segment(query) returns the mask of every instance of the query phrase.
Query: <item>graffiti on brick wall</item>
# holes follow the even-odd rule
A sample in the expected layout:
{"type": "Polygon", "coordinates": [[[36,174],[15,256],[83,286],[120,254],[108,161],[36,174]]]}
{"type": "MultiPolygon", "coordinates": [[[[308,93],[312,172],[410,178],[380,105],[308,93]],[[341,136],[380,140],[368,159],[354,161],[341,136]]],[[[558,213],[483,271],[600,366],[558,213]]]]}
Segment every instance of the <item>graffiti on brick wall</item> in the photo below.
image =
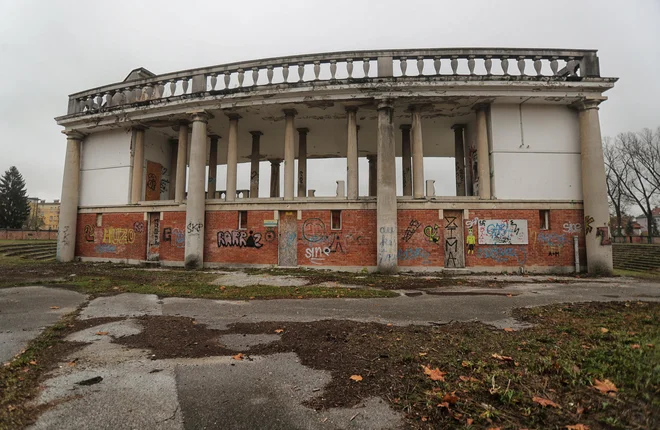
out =
{"type": "Polygon", "coordinates": [[[135,242],[136,233],[133,229],[109,227],[104,229],[104,231],[102,243],[106,244],[121,245],[131,244],[135,242]]]}
{"type": "Polygon", "coordinates": [[[85,225],[84,228],[84,238],[86,242],[94,242],[95,238],[95,233],[94,226],[90,225],[85,225]]]}
{"type": "Polygon", "coordinates": [[[453,216],[448,216],[444,218],[446,222],[445,231],[445,261],[446,267],[456,267],[456,256],[459,251],[458,248],[458,239],[456,236],[456,231],[458,228],[456,221],[457,217],[453,216]]]}
{"type": "Polygon", "coordinates": [[[479,218],[477,217],[473,218],[475,219],[469,220],[470,219],[465,220],[465,226],[468,228],[477,228],[478,226],[479,218]]]}
{"type": "Polygon", "coordinates": [[[468,228],[468,233],[466,241],[468,247],[467,252],[468,255],[473,255],[474,253],[476,241],[476,237],[475,237],[473,232],[473,228],[468,228]]]}
{"type": "Polygon", "coordinates": [[[582,228],[581,224],[577,223],[573,223],[567,222],[563,224],[563,232],[569,234],[573,234],[580,233],[582,229],[582,228]]]}
{"type": "Polygon", "coordinates": [[[430,241],[434,243],[439,244],[440,240],[440,228],[437,224],[433,225],[433,226],[429,225],[424,228],[424,234],[428,239],[430,241]]]}
{"type": "Polygon", "coordinates": [[[326,228],[324,223],[321,219],[317,218],[311,218],[306,220],[303,224],[302,233],[303,240],[313,243],[321,242],[327,240],[328,236],[326,232],[326,228]]]}
{"type": "Polygon", "coordinates": [[[133,230],[137,233],[142,233],[144,230],[144,223],[140,221],[136,221],[133,226],[133,230]]]}
{"type": "Polygon", "coordinates": [[[167,227],[163,229],[162,237],[162,241],[165,242],[171,242],[172,240],[172,229],[171,227],[167,227]]]}
{"type": "Polygon", "coordinates": [[[316,246],[312,246],[305,249],[305,256],[311,263],[316,264],[322,264],[326,257],[330,256],[332,250],[328,247],[316,246]]]}
{"type": "Polygon", "coordinates": [[[412,219],[409,224],[405,231],[403,236],[402,239],[404,242],[408,242],[413,236],[417,231],[421,225],[421,224],[418,220],[412,219]]]}
{"type": "Polygon", "coordinates": [[[492,247],[480,247],[477,251],[477,257],[494,261],[498,263],[516,262],[519,266],[523,266],[526,262],[527,256],[527,252],[524,248],[508,246],[507,247],[497,246],[492,247]]]}
{"type": "Polygon", "coordinates": [[[95,252],[98,253],[116,253],[117,251],[116,246],[111,244],[99,244],[95,246],[95,252]]]}
{"type": "Polygon", "coordinates": [[[245,248],[243,247],[252,248],[260,248],[263,246],[261,233],[253,232],[251,229],[249,232],[244,230],[233,230],[229,231],[221,231],[217,233],[217,241],[218,247],[234,247],[245,248]]]}
{"type": "Polygon", "coordinates": [[[535,242],[543,247],[544,252],[547,252],[547,256],[559,256],[564,246],[568,244],[570,240],[563,234],[559,234],[547,231],[542,231],[535,234],[536,238],[535,242]]]}
{"type": "Polygon", "coordinates": [[[609,233],[609,228],[607,227],[597,227],[596,236],[601,238],[600,244],[603,245],[610,245],[612,244],[609,233]]]}
{"type": "Polygon", "coordinates": [[[172,240],[171,241],[174,246],[178,248],[184,248],[185,246],[185,232],[183,229],[173,228],[171,232],[172,236],[172,240]]]}
{"type": "Polygon", "coordinates": [[[371,239],[367,236],[361,235],[357,235],[351,234],[349,233],[344,236],[346,244],[349,246],[354,245],[367,245],[371,243],[371,239]]]}
{"type": "Polygon", "coordinates": [[[527,220],[501,219],[503,220],[478,220],[478,244],[528,244],[528,235],[527,220]]]}
{"type": "Polygon", "coordinates": [[[421,259],[422,261],[422,265],[430,265],[431,263],[430,258],[431,254],[427,251],[419,247],[414,248],[402,248],[398,249],[397,255],[398,261],[407,261],[421,259]]]}
{"type": "Polygon", "coordinates": [[[267,227],[265,232],[264,234],[264,238],[266,242],[272,242],[275,240],[276,236],[276,234],[273,227],[267,227]]]}

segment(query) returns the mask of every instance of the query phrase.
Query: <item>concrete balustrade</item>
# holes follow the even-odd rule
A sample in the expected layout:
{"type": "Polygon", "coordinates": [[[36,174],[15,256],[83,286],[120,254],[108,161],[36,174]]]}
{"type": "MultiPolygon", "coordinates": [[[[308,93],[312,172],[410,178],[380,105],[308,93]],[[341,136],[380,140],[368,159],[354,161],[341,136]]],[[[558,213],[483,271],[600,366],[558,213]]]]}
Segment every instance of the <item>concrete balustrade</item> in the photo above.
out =
{"type": "Polygon", "coordinates": [[[108,111],[121,106],[147,103],[155,100],[170,101],[206,93],[211,95],[251,87],[269,88],[281,84],[302,84],[310,82],[360,79],[364,80],[402,76],[408,78],[434,76],[450,77],[455,76],[482,77],[501,80],[544,78],[565,79],[573,77],[600,77],[598,57],[595,50],[501,49],[473,48],[452,48],[446,49],[352,51],[283,57],[227,64],[158,75],[142,69],[140,73],[131,73],[125,82],[104,86],[73,94],[69,98],[68,114],[108,111]],[[289,72],[291,68],[297,71],[293,74],[289,72]],[[355,68],[355,62],[362,66],[355,68]]]}

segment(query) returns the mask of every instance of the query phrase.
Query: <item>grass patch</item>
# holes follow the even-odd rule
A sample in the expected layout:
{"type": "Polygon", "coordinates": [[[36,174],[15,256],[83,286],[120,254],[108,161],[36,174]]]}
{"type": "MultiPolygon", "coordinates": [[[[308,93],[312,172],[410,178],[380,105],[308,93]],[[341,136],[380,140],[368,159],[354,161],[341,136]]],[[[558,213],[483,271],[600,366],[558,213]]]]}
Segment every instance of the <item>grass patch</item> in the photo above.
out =
{"type": "MultiPolygon", "coordinates": [[[[479,323],[462,323],[439,327],[414,326],[399,327],[380,324],[330,320],[305,323],[280,322],[238,323],[223,331],[210,329],[181,320],[187,330],[173,329],[165,335],[174,346],[158,352],[169,357],[179,357],[232,354],[236,352],[210,351],[205,347],[193,352],[186,348],[188,338],[215,339],[223,333],[259,334],[283,331],[279,342],[256,346],[242,352],[247,355],[265,355],[284,352],[295,352],[305,366],[330,372],[333,379],[318,396],[306,402],[307,406],[318,409],[356,406],[371,396],[380,396],[406,417],[405,428],[424,429],[447,428],[563,428],[580,423],[593,428],[659,428],[660,417],[660,303],[629,302],[558,305],[516,311],[517,317],[535,323],[533,328],[515,332],[496,329],[479,323]],[[618,390],[614,395],[604,394],[593,388],[596,380],[613,382],[618,390]],[[424,366],[446,372],[440,380],[433,380],[424,373],[424,366]],[[534,397],[552,401],[556,406],[542,406],[534,397]],[[349,378],[359,374],[363,379],[356,383],[349,378]]],[[[141,335],[122,338],[117,342],[137,348],[159,349],[158,340],[164,335],[153,330],[161,327],[158,316],[145,317],[145,330],[141,335]]]]}
{"type": "Polygon", "coordinates": [[[660,280],[660,272],[655,272],[647,271],[649,272],[639,271],[634,271],[622,269],[614,269],[613,272],[615,276],[621,276],[653,280],[655,281],[660,280]]]}
{"type": "Polygon", "coordinates": [[[31,341],[24,352],[0,368],[0,429],[9,429],[22,428],[31,423],[38,412],[37,408],[28,405],[28,401],[36,396],[38,392],[38,387],[43,374],[57,365],[59,358],[79,345],[62,341],[71,331],[78,311],[64,316],[60,321],[44,330],[38,337],[31,341]]]}
{"type": "Polygon", "coordinates": [[[394,297],[399,295],[391,291],[372,289],[305,286],[298,287],[286,286],[253,285],[244,287],[222,286],[210,284],[217,276],[199,273],[192,280],[185,271],[180,273],[176,272],[151,276],[147,279],[137,280],[117,279],[109,277],[92,277],[88,276],[74,277],[65,282],[65,286],[71,286],[74,290],[94,296],[124,293],[156,294],[160,297],[184,297],[231,300],[276,299],[287,298],[291,299],[322,298],[361,298],[394,297]]]}

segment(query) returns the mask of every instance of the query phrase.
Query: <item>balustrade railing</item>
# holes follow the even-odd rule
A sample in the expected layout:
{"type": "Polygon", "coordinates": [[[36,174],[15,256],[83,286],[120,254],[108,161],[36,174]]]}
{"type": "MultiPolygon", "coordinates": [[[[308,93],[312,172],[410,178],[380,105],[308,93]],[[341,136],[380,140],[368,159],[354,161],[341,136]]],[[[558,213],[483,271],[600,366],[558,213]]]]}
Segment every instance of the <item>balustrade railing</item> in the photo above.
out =
{"type": "Polygon", "coordinates": [[[322,81],[368,81],[372,79],[393,78],[401,79],[414,78],[445,78],[458,77],[494,80],[529,79],[563,79],[580,77],[600,77],[598,58],[595,50],[507,49],[475,48],[471,49],[438,49],[342,52],[274,58],[207,67],[154,76],[149,78],[113,84],[73,94],[69,98],[68,114],[87,112],[94,113],[122,105],[208,93],[239,91],[249,88],[322,81]]]}

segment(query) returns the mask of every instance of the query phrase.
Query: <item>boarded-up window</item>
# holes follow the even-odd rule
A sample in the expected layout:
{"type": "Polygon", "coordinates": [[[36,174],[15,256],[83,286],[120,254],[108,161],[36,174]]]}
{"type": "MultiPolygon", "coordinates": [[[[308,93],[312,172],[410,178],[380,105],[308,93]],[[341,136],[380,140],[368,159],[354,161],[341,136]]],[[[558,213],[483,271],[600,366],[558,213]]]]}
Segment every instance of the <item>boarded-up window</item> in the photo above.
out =
{"type": "Polygon", "coordinates": [[[341,210],[331,210],[331,229],[334,230],[341,230],[341,210]]]}
{"type": "Polygon", "coordinates": [[[247,229],[248,217],[248,212],[246,211],[239,211],[239,222],[238,229],[242,230],[247,229]]]}
{"type": "Polygon", "coordinates": [[[540,229],[543,230],[548,230],[550,227],[550,211],[548,210],[541,210],[539,211],[540,221],[540,229]]]}

